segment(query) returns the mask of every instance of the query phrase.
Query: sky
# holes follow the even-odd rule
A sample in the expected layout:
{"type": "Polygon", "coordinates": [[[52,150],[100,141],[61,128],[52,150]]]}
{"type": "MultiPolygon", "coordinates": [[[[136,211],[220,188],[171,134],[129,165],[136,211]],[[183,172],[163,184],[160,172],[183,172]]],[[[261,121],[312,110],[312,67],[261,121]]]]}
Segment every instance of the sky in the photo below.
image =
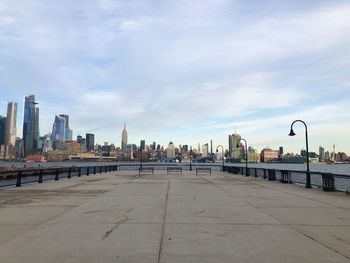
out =
{"type": "Polygon", "coordinates": [[[260,150],[266,147],[277,148],[282,145],[287,152],[298,152],[305,147],[305,130],[301,123],[294,124],[296,137],[288,137],[291,123],[298,118],[308,123],[310,151],[317,151],[320,145],[331,151],[334,143],[337,150],[350,154],[350,1],[256,0],[178,0],[174,1],[136,0],[0,0],[0,114],[6,114],[6,104],[10,101],[19,102],[17,133],[22,134],[23,96],[35,94],[40,108],[40,133],[45,134],[51,131],[55,114],[69,114],[74,136],[90,132],[96,134],[96,142],[109,142],[120,146],[124,120],[127,127],[130,143],[139,144],[140,139],[145,139],[147,144],[155,142],[166,145],[172,140],[176,145],[183,144],[196,146],[213,140],[214,146],[220,144],[227,148],[229,135],[236,131],[253,147],[260,150]]]}

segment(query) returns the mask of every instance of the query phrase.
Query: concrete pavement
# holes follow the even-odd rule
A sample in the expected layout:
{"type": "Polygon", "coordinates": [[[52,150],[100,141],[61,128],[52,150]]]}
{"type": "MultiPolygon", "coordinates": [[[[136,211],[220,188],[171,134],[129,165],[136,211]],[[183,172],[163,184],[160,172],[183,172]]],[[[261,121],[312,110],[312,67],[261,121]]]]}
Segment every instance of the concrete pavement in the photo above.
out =
{"type": "Polygon", "coordinates": [[[350,197],[342,193],[326,193],[318,190],[266,181],[260,178],[248,178],[237,175],[215,172],[211,176],[207,175],[196,176],[194,172],[190,173],[166,175],[166,171],[156,171],[154,175],[145,175],[136,179],[137,171],[123,171],[116,173],[101,174],[25,186],[21,188],[4,189],[0,190],[0,262],[33,262],[37,263],[58,262],[239,262],[350,262],[350,197]]]}

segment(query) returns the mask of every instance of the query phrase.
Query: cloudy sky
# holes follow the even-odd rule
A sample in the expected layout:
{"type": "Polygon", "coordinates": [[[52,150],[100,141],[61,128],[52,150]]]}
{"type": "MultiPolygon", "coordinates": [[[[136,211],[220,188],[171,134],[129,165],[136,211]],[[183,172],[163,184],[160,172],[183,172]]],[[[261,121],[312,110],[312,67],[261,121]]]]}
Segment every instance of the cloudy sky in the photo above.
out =
{"type": "Polygon", "coordinates": [[[317,151],[320,144],[329,150],[335,143],[337,150],[350,153],[350,1],[296,0],[247,1],[243,0],[141,0],[0,0],[0,114],[5,114],[7,101],[19,102],[18,131],[20,136],[22,127],[23,95],[35,94],[40,107],[40,129],[42,134],[50,132],[55,114],[69,114],[74,135],[94,132],[99,143],[106,141],[119,145],[124,119],[127,124],[130,142],[138,144],[140,139],[146,139],[146,143],[156,142],[166,145],[171,139],[176,144],[187,144],[195,146],[213,140],[215,145],[220,144],[227,145],[227,136],[236,129],[252,146],[260,150],[266,146],[274,148],[283,145],[286,151],[298,151],[304,147],[304,127],[299,124],[295,126],[296,137],[287,137],[291,122],[299,118],[309,124],[310,150],[317,151]]]}

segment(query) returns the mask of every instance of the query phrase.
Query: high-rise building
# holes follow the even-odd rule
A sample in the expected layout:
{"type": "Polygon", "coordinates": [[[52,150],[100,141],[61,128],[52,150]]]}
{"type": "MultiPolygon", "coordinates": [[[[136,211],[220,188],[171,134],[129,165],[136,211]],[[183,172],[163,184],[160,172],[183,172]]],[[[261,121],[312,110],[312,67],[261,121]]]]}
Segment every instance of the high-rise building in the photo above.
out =
{"type": "Polygon", "coordinates": [[[156,149],[156,142],[153,142],[152,145],[152,150],[155,151],[156,149]]]}
{"type": "Polygon", "coordinates": [[[202,148],[202,157],[207,157],[209,153],[209,148],[208,143],[207,143],[203,145],[202,148]]]}
{"type": "Polygon", "coordinates": [[[6,127],[7,118],[2,116],[0,116],[0,145],[5,145],[5,141],[6,127]]]}
{"type": "Polygon", "coordinates": [[[235,133],[229,136],[229,149],[231,157],[235,159],[241,159],[242,157],[242,150],[243,148],[241,143],[239,143],[241,136],[238,134],[235,133]]]}
{"type": "Polygon", "coordinates": [[[228,149],[229,153],[230,158],[231,156],[231,149],[233,148],[232,145],[232,135],[228,135],[228,143],[229,149],[228,147],[229,151],[228,149]]]}
{"type": "Polygon", "coordinates": [[[29,95],[31,96],[26,96],[24,100],[24,107],[23,130],[23,141],[24,155],[26,156],[29,154],[34,153],[37,149],[37,144],[39,137],[39,109],[40,108],[36,107],[35,96],[33,95],[29,95]]]}
{"type": "Polygon", "coordinates": [[[65,126],[65,140],[72,140],[73,136],[73,132],[70,128],[69,123],[69,116],[65,114],[60,114],[59,116],[64,118],[66,119],[65,126]]]}
{"type": "Polygon", "coordinates": [[[86,145],[86,139],[84,138],[80,135],[78,135],[77,137],[77,141],[79,144],[83,144],[86,145]]]}
{"type": "Polygon", "coordinates": [[[174,146],[173,142],[169,142],[168,149],[167,147],[166,153],[166,157],[170,159],[174,159],[175,157],[175,144],[174,146]]]}
{"type": "Polygon", "coordinates": [[[325,149],[321,146],[319,146],[319,162],[324,162],[326,160],[325,155],[325,149]]]}
{"type": "Polygon", "coordinates": [[[59,115],[56,115],[52,130],[51,138],[52,142],[60,141],[64,142],[66,138],[65,134],[66,130],[66,118],[63,117],[59,115]]]}
{"type": "Polygon", "coordinates": [[[140,143],[140,148],[141,150],[145,150],[145,140],[141,140],[140,143]]]}
{"type": "Polygon", "coordinates": [[[121,144],[121,148],[122,152],[125,152],[127,150],[128,138],[128,134],[126,128],[126,124],[124,121],[124,128],[122,132],[121,144]]]}
{"type": "Polygon", "coordinates": [[[86,136],[86,148],[88,152],[92,151],[94,150],[95,136],[94,134],[87,133],[86,136]]]}
{"type": "Polygon", "coordinates": [[[15,147],[16,141],[16,134],[17,128],[16,130],[17,116],[17,103],[13,102],[9,102],[11,103],[8,103],[7,114],[6,130],[5,139],[5,145],[10,145],[14,147],[15,147]]]}

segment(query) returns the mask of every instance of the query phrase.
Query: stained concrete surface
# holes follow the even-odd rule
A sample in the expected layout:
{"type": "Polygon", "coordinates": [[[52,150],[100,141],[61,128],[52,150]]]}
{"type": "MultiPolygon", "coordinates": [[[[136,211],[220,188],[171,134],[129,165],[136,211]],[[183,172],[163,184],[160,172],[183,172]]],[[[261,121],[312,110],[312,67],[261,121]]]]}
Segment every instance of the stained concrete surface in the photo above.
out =
{"type": "Polygon", "coordinates": [[[156,171],[154,175],[147,174],[136,178],[137,171],[123,171],[69,179],[0,190],[0,262],[33,262],[37,263],[58,262],[239,262],[350,262],[350,197],[342,193],[326,193],[319,190],[267,181],[260,178],[248,178],[237,175],[215,172],[211,175],[195,175],[195,172],[166,175],[166,171],[156,171]]]}

